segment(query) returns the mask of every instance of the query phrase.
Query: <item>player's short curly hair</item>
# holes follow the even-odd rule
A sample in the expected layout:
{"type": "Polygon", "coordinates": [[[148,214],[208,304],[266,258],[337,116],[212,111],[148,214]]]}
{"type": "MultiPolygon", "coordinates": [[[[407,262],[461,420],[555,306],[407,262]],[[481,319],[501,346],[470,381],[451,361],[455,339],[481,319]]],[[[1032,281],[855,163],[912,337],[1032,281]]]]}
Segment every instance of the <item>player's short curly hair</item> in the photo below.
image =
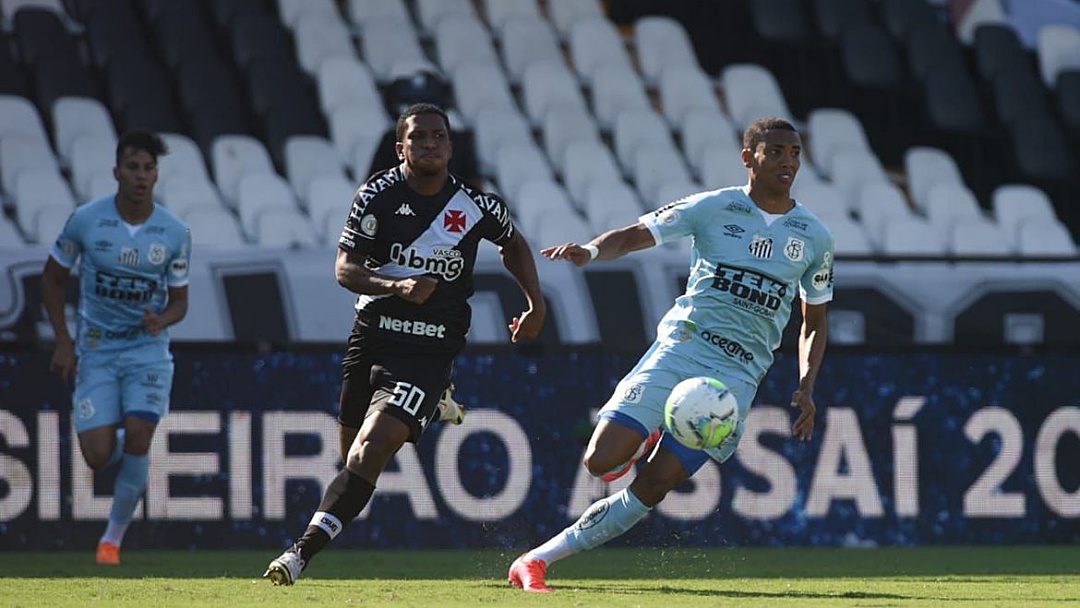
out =
{"type": "Polygon", "coordinates": [[[798,133],[797,129],[788,121],[784,119],[775,117],[766,117],[757,120],[750,124],[745,130],[743,134],[743,149],[756,150],[758,144],[764,141],[765,135],[769,130],[785,130],[798,133]]]}
{"type": "Polygon", "coordinates": [[[448,133],[450,130],[450,121],[448,115],[443,109],[436,105],[431,103],[417,103],[409,106],[401,113],[397,120],[396,127],[396,140],[400,142],[404,139],[407,119],[413,116],[424,114],[437,114],[443,119],[448,133]]]}
{"type": "Polygon", "coordinates": [[[144,130],[132,130],[122,134],[118,141],[115,154],[117,167],[121,164],[121,159],[125,149],[130,147],[136,151],[145,151],[151,155],[156,161],[158,157],[168,153],[168,148],[164,141],[158,134],[144,130]]]}

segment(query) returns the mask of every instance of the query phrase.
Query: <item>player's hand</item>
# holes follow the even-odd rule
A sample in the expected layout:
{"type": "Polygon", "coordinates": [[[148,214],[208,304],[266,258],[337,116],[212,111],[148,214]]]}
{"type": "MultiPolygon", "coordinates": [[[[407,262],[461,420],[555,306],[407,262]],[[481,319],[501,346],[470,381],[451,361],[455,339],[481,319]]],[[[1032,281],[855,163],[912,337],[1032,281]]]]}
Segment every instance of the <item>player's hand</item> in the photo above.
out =
{"type": "Polygon", "coordinates": [[[50,371],[58,373],[65,383],[70,384],[77,362],[74,343],[71,339],[58,339],[49,367],[50,371]]]}
{"type": "Polygon", "coordinates": [[[803,441],[809,441],[812,437],[815,422],[816,408],[811,391],[804,390],[800,388],[793,393],[790,406],[800,408],[801,411],[799,416],[792,428],[793,435],[803,441]]]}
{"type": "Polygon", "coordinates": [[[398,296],[407,301],[416,304],[423,304],[432,295],[438,284],[438,280],[433,277],[421,276],[409,277],[396,281],[397,291],[398,296]]]}
{"type": "Polygon", "coordinates": [[[518,316],[513,318],[509,326],[512,343],[517,343],[524,340],[533,339],[537,337],[542,327],[546,312],[545,308],[541,307],[539,309],[535,308],[530,308],[518,316]]]}
{"type": "Polygon", "coordinates": [[[150,308],[144,308],[144,313],[140,320],[147,334],[154,336],[158,335],[163,330],[167,327],[167,323],[156,313],[150,308]]]}
{"type": "Polygon", "coordinates": [[[542,255],[551,260],[566,260],[572,263],[576,266],[581,267],[589,263],[592,259],[588,250],[575,243],[565,243],[565,244],[547,248],[541,250],[542,255]]]}

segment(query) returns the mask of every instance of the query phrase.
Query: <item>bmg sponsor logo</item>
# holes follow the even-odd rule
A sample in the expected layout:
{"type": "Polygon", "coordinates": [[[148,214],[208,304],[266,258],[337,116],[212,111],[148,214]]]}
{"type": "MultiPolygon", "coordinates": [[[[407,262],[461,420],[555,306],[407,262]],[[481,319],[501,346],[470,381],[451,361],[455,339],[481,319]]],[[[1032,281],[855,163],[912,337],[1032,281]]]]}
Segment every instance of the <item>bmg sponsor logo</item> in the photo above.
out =
{"type": "Polygon", "coordinates": [[[734,340],[729,339],[718,334],[706,330],[698,334],[705,340],[716,347],[728,356],[734,359],[749,363],[754,360],[754,354],[746,349],[742,344],[734,340]]]}
{"type": "Polygon", "coordinates": [[[400,266],[425,271],[423,272],[438,275],[449,281],[453,281],[460,277],[463,271],[465,262],[459,251],[447,248],[435,250],[430,256],[424,256],[413,247],[405,248],[399,243],[393,243],[390,252],[391,260],[400,266]]]}

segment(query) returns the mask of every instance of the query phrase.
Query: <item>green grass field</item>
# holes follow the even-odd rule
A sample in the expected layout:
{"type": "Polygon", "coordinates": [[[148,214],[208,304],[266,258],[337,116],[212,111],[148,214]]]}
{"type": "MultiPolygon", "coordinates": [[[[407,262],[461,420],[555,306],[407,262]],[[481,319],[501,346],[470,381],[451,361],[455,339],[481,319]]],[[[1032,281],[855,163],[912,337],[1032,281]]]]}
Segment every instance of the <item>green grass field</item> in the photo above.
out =
{"type": "Polygon", "coordinates": [[[557,593],[527,595],[507,585],[506,571],[515,554],[497,551],[354,551],[329,549],[315,561],[295,587],[274,587],[260,576],[274,551],[127,551],[119,568],[96,567],[91,552],[5,552],[0,555],[0,606],[19,607],[41,606],[150,607],[311,605],[326,606],[543,606],[547,607],[786,606],[945,606],[961,608],[988,606],[1080,606],[1080,547],[987,547],[976,548],[790,549],[602,549],[565,559],[551,567],[548,580],[557,593]]]}

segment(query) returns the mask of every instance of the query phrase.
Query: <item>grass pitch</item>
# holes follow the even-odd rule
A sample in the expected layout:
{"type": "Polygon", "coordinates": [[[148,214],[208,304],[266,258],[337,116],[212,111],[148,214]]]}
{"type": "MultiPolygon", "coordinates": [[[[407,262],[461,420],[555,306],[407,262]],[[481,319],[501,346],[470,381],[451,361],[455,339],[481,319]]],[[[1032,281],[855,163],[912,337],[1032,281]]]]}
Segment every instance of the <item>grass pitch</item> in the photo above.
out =
{"type": "Polygon", "coordinates": [[[92,552],[5,552],[0,555],[0,606],[189,607],[193,606],[260,607],[271,605],[436,607],[451,606],[640,607],[675,606],[850,606],[871,607],[916,606],[976,607],[987,606],[1080,606],[1080,547],[986,547],[954,548],[801,549],[601,549],[569,558],[550,567],[549,582],[558,592],[550,594],[525,594],[506,583],[506,569],[516,554],[499,551],[354,551],[330,549],[318,557],[295,587],[275,587],[260,577],[275,551],[125,551],[121,567],[109,568],[94,565],[92,552]]]}

